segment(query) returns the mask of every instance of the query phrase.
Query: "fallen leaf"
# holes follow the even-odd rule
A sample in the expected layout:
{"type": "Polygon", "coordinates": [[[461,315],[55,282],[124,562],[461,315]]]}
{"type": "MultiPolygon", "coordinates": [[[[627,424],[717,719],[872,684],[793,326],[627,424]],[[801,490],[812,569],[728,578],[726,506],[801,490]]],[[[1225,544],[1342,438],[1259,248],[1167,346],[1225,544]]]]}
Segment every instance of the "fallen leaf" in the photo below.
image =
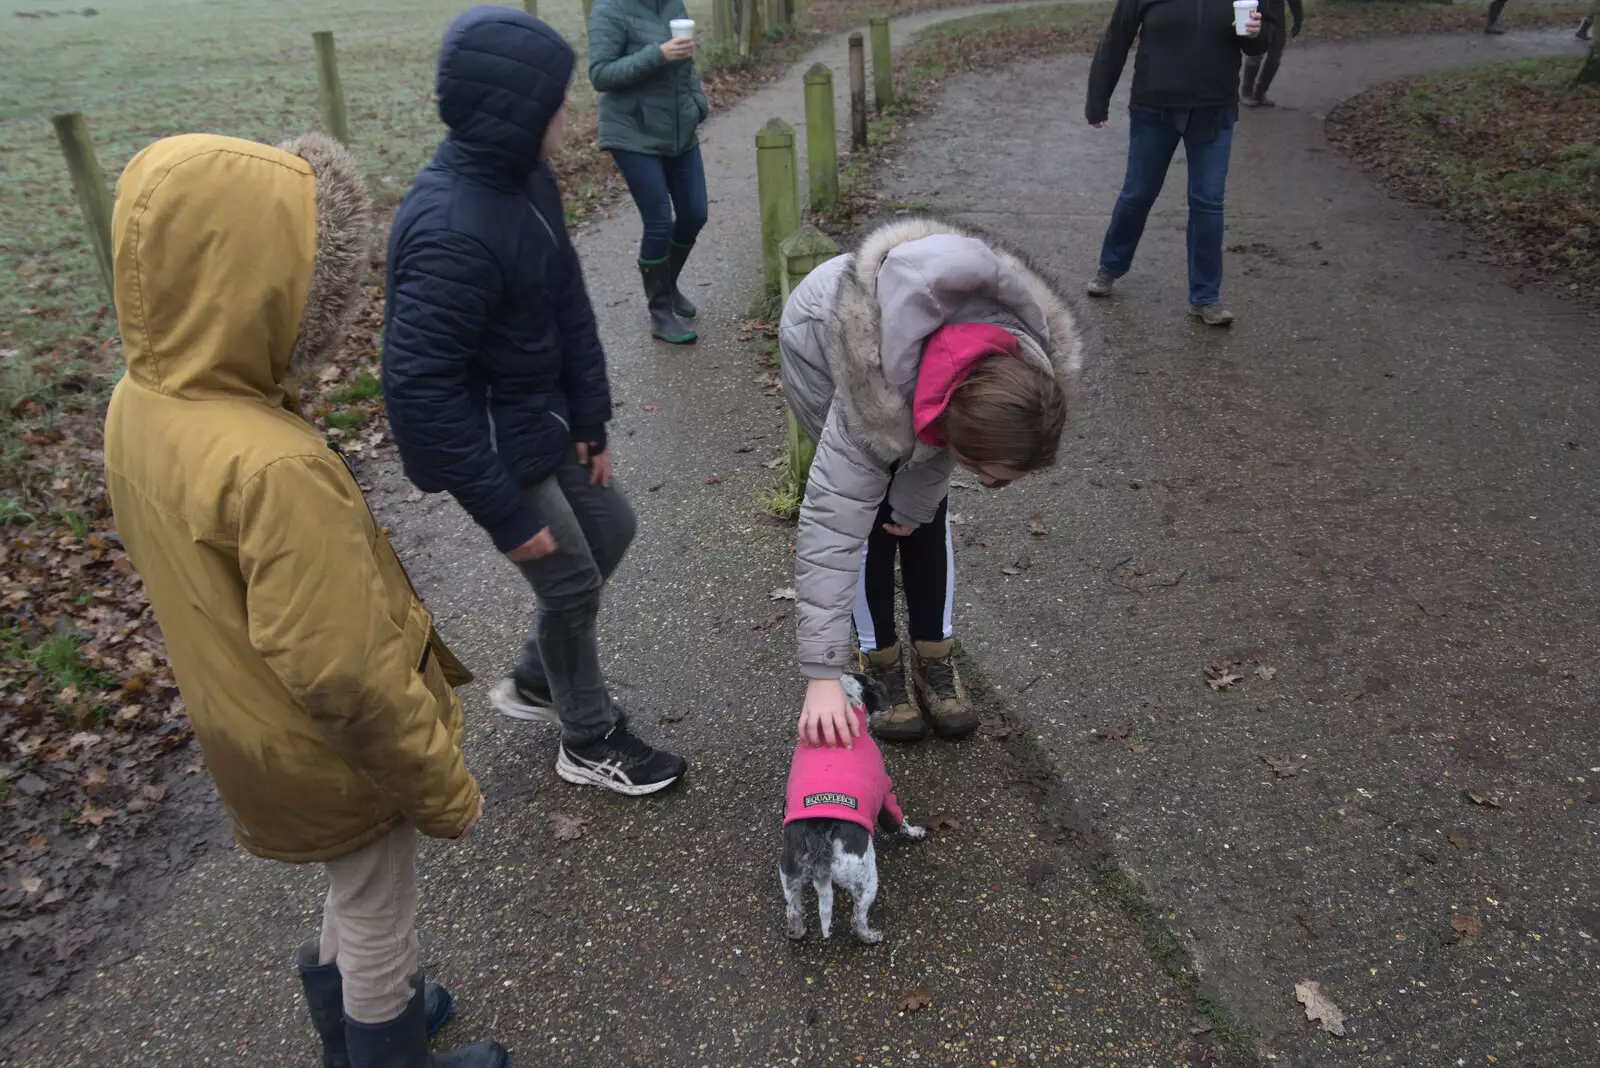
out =
{"type": "Polygon", "coordinates": [[[557,813],[551,817],[549,823],[552,834],[559,841],[571,841],[579,839],[585,836],[591,821],[588,817],[557,813]]]}
{"type": "Polygon", "coordinates": [[[682,709],[677,709],[662,713],[658,720],[662,724],[670,724],[679,722],[683,720],[687,717],[687,711],[682,709]]]}
{"type": "Polygon", "coordinates": [[[32,894],[37,893],[42,889],[43,883],[42,878],[35,876],[23,877],[18,884],[25,894],[32,894]]]}
{"type": "Polygon", "coordinates": [[[1242,681],[1244,677],[1235,671],[1233,664],[1218,662],[1208,667],[1205,671],[1204,675],[1206,683],[1213,691],[1224,691],[1242,681]]]}
{"type": "Polygon", "coordinates": [[[1008,565],[1001,568],[1002,574],[1009,576],[1017,576],[1022,574],[1023,570],[1013,565],[1008,565]]]}
{"type": "Polygon", "coordinates": [[[898,1011],[909,1014],[915,1013],[932,1004],[932,995],[924,989],[918,988],[912,988],[903,992],[897,1003],[898,1011]]]}
{"type": "Polygon", "coordinates": [[[1033,519],[1029,524],[1029,534],[1035,537],[1046,537],[1049,533],[1049,529],[1044,523],[1037,519],[1033,519]]]}
{"type": "Polygon", "coordinates": [[[787,457],[779,456],[762,463],[762,467],[769,470],[774,470],[784,465],[787,457]]]}
{"type": "Polygon", "coordinates": [[[1332,1000],[1323,993],[1317,981],[1305,980],[1295,985],[1296,999],[1303,1005],[1307,1019],[1318,1023],[1320,1029],[1343,1038],[1346,1032],[1343,1012],[1332,1000]]]}
{"type": "Polygon", "coordinates": [[[723,483],[724,479],[718,475],[712,475],[706,477],[703,481],[704,484],[709,485],[719,485],[723,483]]]}
{"type": "Polygon", "coordinates": [[[1464,830],[1459,830],[1448,832],[1447,837],[1448,843],[1457,848],[1466,848],[1470,846],[1470,839],[1464,830]]]}
{"type": "Polygon", "coordinates": [[[947,813],[941,813],[929,819],[926,823],[928,830],[943,831],[959,829],[962,825],[962,821],[947,813]]]}
{"type": "Polygon", "coordinates": [[[652,403],[642,404],[642,410],[649,412],[654,412],[658,410],[658,405],[652,403]]]}
{"type": "Polygon", "coordinates": [[[1303,767],[1305,763],[1304,759],[1296,760],[1291,757],[1272,757],[1265,753],[1259,753],[1257,757],[1269,766],[1277,778],[1289,778],[1297,774],[1303,767]]]}
{"type": "Polygon", "coordinates": [[[755,446],[750,444],[738,446],[735,451],[742,454],[754,451],[755,446]]]}
{"type": "Polygon", "coordinates": [[[1117,722],[1101,728],[1096,732],[1098,737],[1102,739],[1122,740],[1128,738],[1131,733],[1131,725],[1123,722],[1117,722]]]}
{"type": "Polygon", "coordinates": [[[769,595],[770,599],[776,601],[792,601],[796,599],[797,595],[796,589],[792,587],[785,587],[772,590],[769,595]]]}
{"type": "Polygon", "coordinates": [[[414,489],[403,499],[407,503],[417,503],[421,501],[425,498],[425,494],[420,489],[414,489]]]}
{"type": "Polygon", "coordinates": [[[99,826],[107,820],[115,817],[115,811],[111,809],[89,804],[83,810],[74,823],[81,825],[99,826]]]}
{"type": "Polygon", "coordinates": [[[1497,798],[1490,794],[1464,789],[1463,793],[1465,797],[1475,804],[1484,807],[1497,809],[1502,807],[1502,803],[1497,798]]]}
{"type": "Polygon", "coordinates": [[[1473,915],[1455,915],[1450,918],[1450,927],[1459,934],[1466,937],[1473,937],[1482,933],[1483,923],[1480,917],[1473,915]]]}
{"type": "Polygon", "coordinates": [[[1276,668],[1264,665],[1257,666],[1255,674],[1261,679],[1265,681],[1271,681],[1277,676],[1279,672],[1276,668]]]}
{"type": "Polygon", "coordinates": [[[325,384],[333,382],[340,378],[343,373],[343,369],[339,365],[330,363],[322,368],[318,374],[319,381],[325,384]]]}

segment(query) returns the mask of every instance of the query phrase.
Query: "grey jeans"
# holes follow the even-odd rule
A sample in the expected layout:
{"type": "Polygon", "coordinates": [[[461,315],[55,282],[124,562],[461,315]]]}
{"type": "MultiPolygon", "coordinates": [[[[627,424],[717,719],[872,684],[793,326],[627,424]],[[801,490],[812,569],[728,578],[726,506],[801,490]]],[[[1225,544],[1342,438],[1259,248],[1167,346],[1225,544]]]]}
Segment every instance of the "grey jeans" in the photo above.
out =
{"type": "Polygon", "coordinates": [[[1264,95],[1273,81],[1279,68],[1290,30],[1285,0],[1268,0],[1266,5],[1277,18],[1276,27],[1264,56],[1249,56],[1245,58],[1242,82],[1242,91],[1246,96],[1264,95]]]}
{"type": "Polygon", "coordinates": [[[513,676],[520,686],[548,690],[560,717],[562,742],[569,747],[582,747],[601,739],[617,722],[618,714],[605,683],[598,651],[598,619],[602,589],[623,558],[636,532],[636,519],[630,504],[614,479],[610,488],[589,485],[589,470],[570,458],[554,475],[523,491],[544,519],[559,548],[554,555],[517,565],[536,595],[534,620],[513,676]]]}

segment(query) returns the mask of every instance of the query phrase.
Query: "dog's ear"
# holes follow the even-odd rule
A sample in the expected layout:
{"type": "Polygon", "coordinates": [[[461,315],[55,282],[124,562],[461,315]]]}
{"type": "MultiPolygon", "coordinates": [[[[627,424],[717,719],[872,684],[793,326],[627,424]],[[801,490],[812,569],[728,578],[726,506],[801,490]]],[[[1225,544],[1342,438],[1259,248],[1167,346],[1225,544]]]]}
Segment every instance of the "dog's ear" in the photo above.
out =
{"type": "Polygon", "coordinates": [[[866,674],[851,672],[844,674],[841,680],[845,686],[847,694],[853,701],[860,701],[870,715],[883,709],[887,703],[887,693],[881,682],[866,674]]]}

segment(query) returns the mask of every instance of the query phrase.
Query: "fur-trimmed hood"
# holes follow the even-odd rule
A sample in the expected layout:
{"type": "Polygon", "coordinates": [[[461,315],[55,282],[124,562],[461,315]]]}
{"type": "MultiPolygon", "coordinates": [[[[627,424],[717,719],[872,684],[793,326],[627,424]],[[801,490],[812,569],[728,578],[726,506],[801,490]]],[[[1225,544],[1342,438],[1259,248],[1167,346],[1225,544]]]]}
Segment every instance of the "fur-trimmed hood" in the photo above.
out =
{"type": "Polygon", "coordinates": [[[934,330],[948,322],[985,321],[1007,328],[1022,341],[1022,357],[1050,370],[1070,398],[1072,382],[1081,366],[1082,346],[1074,316],[1055,288],[1020,255],[977,233],[932,218],[913,218],[889,223],[868,234],[840,276],[828,323],[828,354],[837,400],[844,402],[853,427],[877,456],[888,461],[910,456],[915,446],[912,424],[912,403],[923,344],[934,330]]]}
{"type": "Polygon", "coordinates": [[[295,380],[319,366],[339,343],[356,309],[370,257],[371,205],[355,161],[345,148],[323,134],[309,134],[276,148],[245,140],[211,135],[186,135],[159,140],[132,159],[119,180],[113,227],[115,299],[130,378],[154,392],[187,399],[256,395],[274,406],[295,407],[295,380]]]}

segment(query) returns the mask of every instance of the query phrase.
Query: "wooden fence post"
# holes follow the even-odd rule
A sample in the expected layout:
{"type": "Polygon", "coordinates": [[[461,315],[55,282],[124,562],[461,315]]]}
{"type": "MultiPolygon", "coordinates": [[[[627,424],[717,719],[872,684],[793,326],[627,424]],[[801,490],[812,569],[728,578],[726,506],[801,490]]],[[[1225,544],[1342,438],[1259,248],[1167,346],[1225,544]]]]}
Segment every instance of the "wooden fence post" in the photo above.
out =
{"type": "Polygon", "coordinates": [[[785,304],[797,285],[814,269],[839,254],[838,246],[833,240],[814,226],[808,224],[797,229],[780,243],[780,252],[782,263],[780,294],[785,304]]]}
{"type": "Polygon", "coordinates": [[[108,294],[114,299],[111,228],[113,205],[103,170],[97,159],[82,113],[73,112],[52,117],[52,123],[66,161],[102,279],[108,294]]]}
{"type": "Polygon", "coordinates": [[[319,31],[313,34],[315,47],[325,131],[342,143],[348,144],[349,140],[345,102],[337,66],[334,36],[331,31],[319,31]]]}
{"type": "Polygon", "coordinates": [[[870,25],[876,109],[881,112],[894,101],[894,73],[889,21],[887,15],[877,15],[870,19],[870,25]]]}
{"type": "Polygon", "coordinates": [[[779,292],[781,288],[782,261],[779,244],[800,227],[796,144],[794,128],[779,118],[768,120],[756,136],[759,201],[766,286],[769,292],[779,292]]]}
{"type": "Polygon", "coordinates": [[[852,149],[857,152],[866,148],[868,139],[868,129],[864,48],[863,36],[859,31],[849,34],[849,74],[851,94],[851,113],[852,149]]]}
{"type": "Polygon", "coordinates": [[[734,0],[714,0],[713,11],[712,40],[713,45],[731,49],[735,41],[734,0]]]}
{"type": "Polygon", "coordinates": [[[811,211],[832,211],[839,204],[839,179],[833,71],[820,61],[808,71],[804,78],[810,205],[811,211]]]}
{"type": "MultiPolygon", "coordinates": [[[[798,229],[781,243],[782,272],[781,293],[785,305],[796,286],[815,268],[838,254],[838,245],[814,226],[807,225],[798,229]]],[[[816,448],[815,444],[799,425],[791,410],[787,414],[788,437],[785,456],[785,473],[796,493],[803,496],[816,448]]]]}

